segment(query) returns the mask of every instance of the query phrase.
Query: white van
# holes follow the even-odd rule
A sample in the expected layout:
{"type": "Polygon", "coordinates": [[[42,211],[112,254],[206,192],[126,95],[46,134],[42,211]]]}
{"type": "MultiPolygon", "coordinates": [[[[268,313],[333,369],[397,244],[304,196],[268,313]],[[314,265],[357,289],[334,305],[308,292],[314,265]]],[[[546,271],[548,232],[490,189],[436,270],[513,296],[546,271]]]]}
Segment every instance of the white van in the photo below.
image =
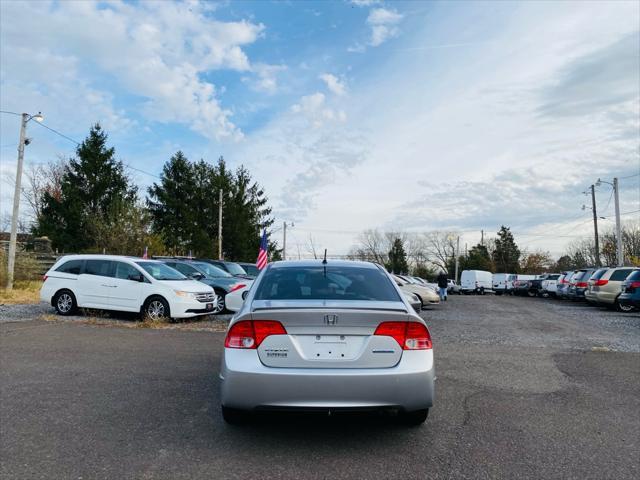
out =
{"type": "Polygon", "coordinates": [[[463,270],[461,276],[461,291],[466,294],[473,293],[483,295],[487,292],[492,292],[492,273],[487,271],[475,270],[463,270]]]}
{"type": "Polygon", "coordinates": [[[40,294],[41,301],[53,306],[60,315],[71,315],[79,308],[89,308],[133,312],[138,312],[153,319],[184,318],[213,313],[217,304],[213,288],[203,283],[189,279],[181,273],[159,261],[132,257],[105,255],[69,255],[61,258],[45,275],[40,294]]]}
{"type": "Polygon", "coordinates": [[[516,275],[507,273],[498,273],[492,275],[493,290],[494,290],[496,295],[507,294],[511,293],[513,290],[514,283],[516,279],[516,275]]]}

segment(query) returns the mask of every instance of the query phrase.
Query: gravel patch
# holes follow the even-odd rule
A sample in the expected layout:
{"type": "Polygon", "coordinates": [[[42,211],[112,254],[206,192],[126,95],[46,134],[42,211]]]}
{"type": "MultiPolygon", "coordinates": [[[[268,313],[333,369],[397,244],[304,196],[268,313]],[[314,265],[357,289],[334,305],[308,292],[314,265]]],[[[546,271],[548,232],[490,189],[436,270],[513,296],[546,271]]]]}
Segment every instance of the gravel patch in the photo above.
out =
{"type": "Polygon", "coordinates": [[[43,315],[56,313],[52,306],[41,303],[39,304],[22,304],[0,305],[0,323],[28,321],[36,319],[43,315]]]}

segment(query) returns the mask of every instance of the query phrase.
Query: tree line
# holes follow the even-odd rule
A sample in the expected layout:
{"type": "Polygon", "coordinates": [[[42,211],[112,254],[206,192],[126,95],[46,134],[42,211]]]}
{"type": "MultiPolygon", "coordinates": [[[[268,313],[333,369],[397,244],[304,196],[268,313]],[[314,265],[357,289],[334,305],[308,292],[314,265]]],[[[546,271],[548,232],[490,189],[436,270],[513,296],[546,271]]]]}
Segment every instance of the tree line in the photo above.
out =
{"type": "MultiPolygon", "coordinates": [[[[224,258],[239,261],[255,261],[263,228],[269,230],[273,222],[267,196],[261,186],[253,180],[249,171],[243,166],[230,170],[222,156],[213,164],[203,160],[191,161],[179,150],[165,163],[158,179],[142,194],[132,180],[123,162],[117,159],[115,149],[108,145],[108,134],[96,123],[76,150],[74,157],[53,162],[27,172],[27,187],[22,194],[32,209],[31,230],[34,235],[49,237],[54,249],[62,253],[103,252],[141,256],[147,246],[150,255],[188,255],[218,258],[219,191],[222,191],[222,252],[224,258]]],[[[273,257],[278,257],[277,244],[270,242],[270,251],[273,257]]]]}
{"type": "MultiPolygon", "coordinates": [[[[441,270],[453,278],[455,270],[456,256],[458,256],[458,270],[484,270],[496,273],[509,273],[538,274],[548,272],[557,272],[596,265],[595,246],[595,239],[581,239],[569,245],[565,253],[555,260],[548,251],[539,250],[530,252],[518,246],[509,227],[502,225],[495,237],[486,239],[458,255],[457,248],[457,233],[438,231],[412,235],[402,232],[381,232],[377,230],[366,230],[359,237],[357,243],[351,250],[348,257],[354,259],[373,261],[385,266],[391,273],[410,274],[433,280],[441,270]]],[[[622,228],[622,240],[626,263],[640,266],[640,225],[630,224],[622,228]]],[[[612,232],[605,232],[599,237],[601,266],[616,265],[616,235],[612,232]]]]}

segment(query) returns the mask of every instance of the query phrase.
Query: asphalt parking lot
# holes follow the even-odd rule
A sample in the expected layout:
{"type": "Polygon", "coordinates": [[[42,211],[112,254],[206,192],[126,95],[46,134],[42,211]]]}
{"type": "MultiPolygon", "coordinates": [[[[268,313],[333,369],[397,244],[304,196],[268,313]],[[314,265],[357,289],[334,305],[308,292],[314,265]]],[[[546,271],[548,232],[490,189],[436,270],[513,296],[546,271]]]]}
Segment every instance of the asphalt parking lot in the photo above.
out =
{"type": "Polygon", "coordinates": [[[531,298],[454,296],[446,303],[423,313],[433,334],[438,374],[436,403],[425,425],[415,428],[402,427],[389,418],[368,417],[294,418],[270,417],[242,427],[224,425],[219,410],[217,374],[224,334],[219,332],[120,328],[82,323],[22,319],[0,325],[0,477],[4,479],[227,478],[572,478],[623,479],[640,478],[640,314],[624,314],[561,301],[531,298]]]}

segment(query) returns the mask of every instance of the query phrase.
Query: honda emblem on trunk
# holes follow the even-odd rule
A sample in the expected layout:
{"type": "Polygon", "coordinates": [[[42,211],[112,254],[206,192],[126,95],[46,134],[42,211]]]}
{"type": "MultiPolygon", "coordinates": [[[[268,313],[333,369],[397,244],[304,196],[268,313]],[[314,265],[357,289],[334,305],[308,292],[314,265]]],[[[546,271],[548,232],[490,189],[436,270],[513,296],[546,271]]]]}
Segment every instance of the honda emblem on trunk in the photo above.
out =
{"type": "Polygon", "coordinates": [[[338,316],[337,315],[329,314],[324,316],[325,323],[329,325],[333,325],[337,324],[338,318],[338,316]]]}

